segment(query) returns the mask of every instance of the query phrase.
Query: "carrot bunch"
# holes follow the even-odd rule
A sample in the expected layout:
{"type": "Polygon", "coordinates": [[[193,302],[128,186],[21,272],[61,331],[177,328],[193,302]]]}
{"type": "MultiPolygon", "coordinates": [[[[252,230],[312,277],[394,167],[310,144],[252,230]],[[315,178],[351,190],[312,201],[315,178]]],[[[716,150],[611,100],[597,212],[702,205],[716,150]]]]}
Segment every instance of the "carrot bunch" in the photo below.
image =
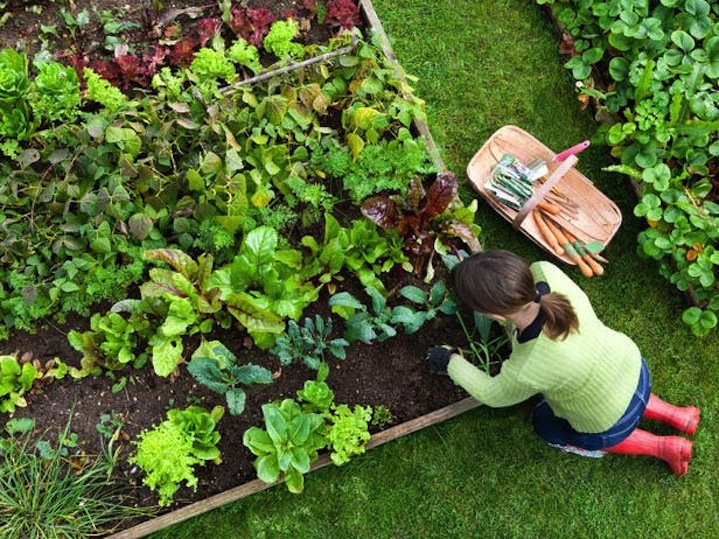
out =
{"type": "Polygon", "coordinates": [[[542,201],[531,211],[535,223],[545,240],[558,256],[566,256],[576,263],[582,274],[586,277],[591,277],[595,275],[602,275],[605,271],[599,261],[607,262],[604,258],[591,250],[567,230],[558,225],[556,221],[546,214],[557,215],[561,212],[561,208],[549,202],[542,201]]]}

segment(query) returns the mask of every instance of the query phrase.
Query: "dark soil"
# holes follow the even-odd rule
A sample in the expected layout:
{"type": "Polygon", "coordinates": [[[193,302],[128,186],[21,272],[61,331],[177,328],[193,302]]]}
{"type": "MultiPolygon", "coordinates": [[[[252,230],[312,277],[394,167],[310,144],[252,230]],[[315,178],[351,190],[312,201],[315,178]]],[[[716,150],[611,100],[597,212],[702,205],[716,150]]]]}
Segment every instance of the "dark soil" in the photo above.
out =
{"type": "MultiPolygon", "coordinates": [[[[89,378],[77,381],[67,378],[44,387],[28,398],[28,407],[17,411],[16,417],[33,417],[39,433],[63,427],[72,414],[71,430],[78,435],[82,449],[93,455],[99,451],[101,437],[96,428],[103,414],[113,414],[124,421],[117,475],[137,487],[132,491],[139,503],[149,505],[156,503],[157,496],[142,485],[142,473],[127,464],[127,457],[135,450],[130,441],[142,431],[165,420],[168,408],[198,404],[208,408],[225,404],[223,396],[211,392],[196,382],[181,364],[176,375],[165,379],[155,376],[150,365],[140,370],[127,373],[129,380],[123,390],[113,394],[113,380],[107,377],[89,378]]],[[[445,342],[460,346],[466,345],[465,335],[454,317],[440,317],[413,335],[402,334],[383,343],[351,345],[346,361],[330,360],[331,373],[327,381],[335,393],[337,403],[387,406],[399,424],[458,401],[467,395],[447,378],[431,374],[423,359],[429,346],[445,342]]],[[[246,411],[237,418],[226,413],[220,422],[222,465],[209,464],[198,470],[199,486],[196,493],[184,488],[175,497],[177,506],[203,499],[254,479],[253,456],[242,443],[243,432],[251,425],[262,425],[261,404],[277,399],[294,397],[306,380],[314,378],[316,373],[302,364],[281,368],[275,356],[253,347],[242,330],[234,329],[210,334],[207,338],[219,340],[235,353],[240,363],[254,363],[271,369],[278,376],[272,385],[248,387],[246,411]]],[[[76,317],[61,324],[49,320],[39,326],[36,334],[15,333],[9,341],[0,342],[0,353],[30,353],[42,362],[56,357],[77,366],[81,357],[69,344],[66,337],[68,330],[89,330],[89,318],[76,317]]],[[[43,2],[39,13],[25,12],[33,3],[10,0],[8,8],[13,14],[0,30],[0,46],[22,44],[30,50],[36,49],[40,25],[59,23],[58,8],[68,4],[43,2]]],[[[252,1],[248,4],[254,8],[265,4],[276,13],[284,13],[302,6],[300,1],[252,1]]],[[[83,8],[115,9],[117,3],[106,0],[74,0],[74,13],[83,8]]],[[[406,284],[423,284],[414,276],[394,272],[386,282],[388,288],[406,284]]],[[[306,312],[306,316],[330,315],[325,294],[306,312]]],[[[128,2],[126,13],[130,17],[141,17],[151,2],[128,2]]],[[[195,6],[194,0],[165,1],[164,12],[195,6]]],[[[348,281],[345,285],[357,297],[365,297],[358,283],[348,281]]],[[[187,359],[200,340],[186,342],[185,350],[187,359]]],[[[335,336],[339,336],[342,321],[335,317],[335,336]]],[[[186,25],[191,23],[184,17],[181,22],[186,25]]]]}

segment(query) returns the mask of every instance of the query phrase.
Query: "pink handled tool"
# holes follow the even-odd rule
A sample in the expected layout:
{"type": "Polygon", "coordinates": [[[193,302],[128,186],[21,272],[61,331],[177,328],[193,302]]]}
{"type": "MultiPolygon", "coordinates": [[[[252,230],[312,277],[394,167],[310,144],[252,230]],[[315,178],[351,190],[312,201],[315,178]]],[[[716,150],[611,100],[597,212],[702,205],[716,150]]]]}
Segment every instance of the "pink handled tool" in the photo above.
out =
{"type": "Polygon", "coordinates": [[[551,160],[554,162],[560,162],[564,160],[571,155],[575,155],[586,149],[590,144],[590,140],[586,140],[565,150],[555,155],[555,157],[551,160]]]}

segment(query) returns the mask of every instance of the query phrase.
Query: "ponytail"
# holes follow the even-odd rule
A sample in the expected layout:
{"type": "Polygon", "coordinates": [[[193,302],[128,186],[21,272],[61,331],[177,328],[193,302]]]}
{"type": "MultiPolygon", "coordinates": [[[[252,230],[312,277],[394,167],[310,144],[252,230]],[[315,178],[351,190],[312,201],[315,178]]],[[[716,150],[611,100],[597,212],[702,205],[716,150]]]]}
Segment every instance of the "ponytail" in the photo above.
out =
{"type": "Polygon", "coordinates": [[[579,324],[576,314],[572,306],[566,297],[561,294],[551,292],[540,297],[539,302],[541,311],[545,316],[544,329],[551,340],[564,340],[573,331],[578,330],[579,324]]]}
{"type": "Polygon", "coordinates": [[[514,253],[503,250],[492,250],[477,253],[457,264],[452,271],[452,281],[457,297],[475,311],[503,316],[514,313],[532,302],[539,302],[541,311],[546,317],[544,329],[552,340],[563,340],[573,331],[578,329],[579,323],[573,307],[564,295],[552,292],[539,296],[528,262],[514,253]]]}

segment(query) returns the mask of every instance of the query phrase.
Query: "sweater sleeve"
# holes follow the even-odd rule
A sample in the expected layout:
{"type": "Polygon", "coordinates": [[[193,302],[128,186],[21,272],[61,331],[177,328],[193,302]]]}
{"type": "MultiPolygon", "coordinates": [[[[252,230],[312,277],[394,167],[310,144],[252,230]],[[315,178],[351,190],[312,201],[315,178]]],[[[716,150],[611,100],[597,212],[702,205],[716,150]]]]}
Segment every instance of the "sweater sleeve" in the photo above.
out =
{"type": "Polygon", "coordinates": [[[492,377],[482,371],[458,354],[453,354],[448,365],[448,373],[451,379],[473,397],[483,404],[493,407],[502,407],[517,404],[538,393],[537,389],[528,384],[521,381],[518,370],[511,360],[504,363],[501,372],[496,376],[492,377]]]}

